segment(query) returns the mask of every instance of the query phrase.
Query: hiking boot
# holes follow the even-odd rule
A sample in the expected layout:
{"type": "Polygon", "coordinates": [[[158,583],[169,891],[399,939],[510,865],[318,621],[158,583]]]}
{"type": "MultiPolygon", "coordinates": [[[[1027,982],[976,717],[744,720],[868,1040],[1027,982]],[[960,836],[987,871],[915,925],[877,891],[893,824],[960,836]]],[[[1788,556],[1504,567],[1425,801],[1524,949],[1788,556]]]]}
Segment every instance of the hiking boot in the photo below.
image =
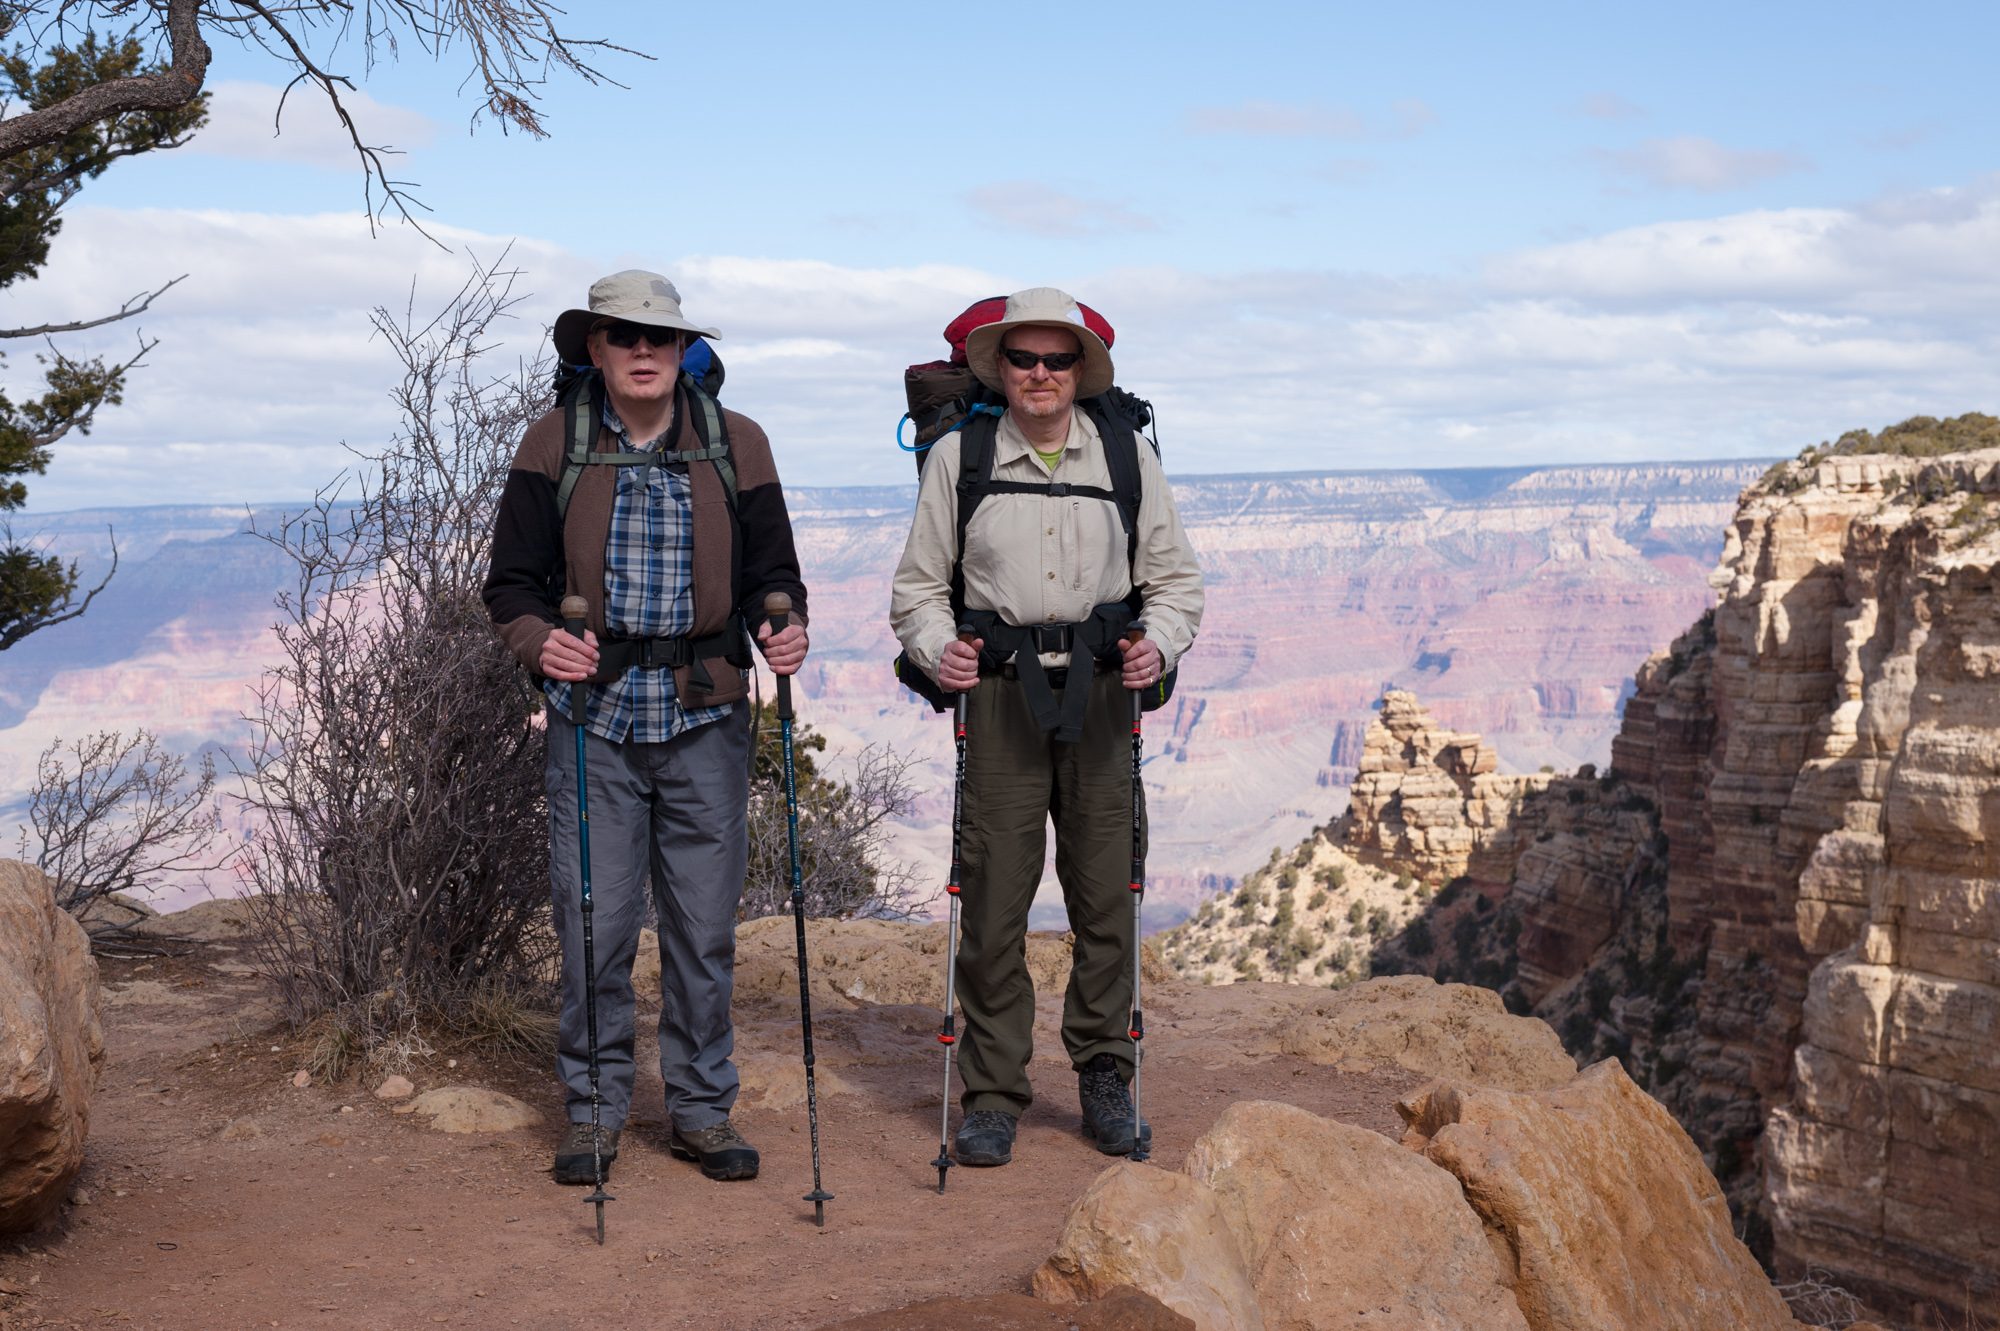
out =
{"type": "MultiPolygon", "coordinates": [[[[593,1159],[592,1126],[588,1123],[572,1122],[555,1153],[552,1170],[555,1182],[565,1185],[589,1185],[597,1182],[593,1159]]],[[[611,1165],[617,1156],[620,1130],[601,1128],[595,1129],[598,1134],[598,1156],[601,1160],[605,1180],[609,1178],[611,1165]]]]}
{"type": "MultiPolygon", "coordinates": [[[[1123,1156],[1134,1151],[1134,1108],[1125,1080],[1114,1057],[1108,1053],[1099,1053],[1079,1071],[1079,1094],[1082,1110],[1082,1132],[1102,1154],[1123,1156]]],[[[1150,1145],[1150,1124],[1140,1123],[1139,1137],[1150,1145]]]]}
{"type": "Polygon", "coordinates": [[[1014,1116],[996,1110],[981,1110],[969,1112],[953,1140],[953,1154],[958,1164],[979,1167],[1000,1166],[1010,1162],[1017,1121],[1014,1116]]]}
{"type": "Polygon", "coordinates": [[[669,1148],[674,1156],[698,1162],[703,1175],[714,1180],[747,1180],[757,1177],[760,1161],[759,1153],[737,1131],[726,1117],[712,1126],[696,1131],[685,1131],[676,1126],[670,1132],[669,1148]]]}

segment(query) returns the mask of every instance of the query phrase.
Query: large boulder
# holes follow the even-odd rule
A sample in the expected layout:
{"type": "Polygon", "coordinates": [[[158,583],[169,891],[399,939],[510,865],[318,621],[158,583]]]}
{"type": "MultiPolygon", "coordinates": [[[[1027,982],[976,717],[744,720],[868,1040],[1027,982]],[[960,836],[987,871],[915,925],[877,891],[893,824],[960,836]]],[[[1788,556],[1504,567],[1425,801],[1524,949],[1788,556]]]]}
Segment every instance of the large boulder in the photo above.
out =
{"type": "Polygon", "coordinates": [[[1450,1172],[1517,1268],[1516,1297],[1533,1331],[1602,1331],[1613,1326],[1651,1331],[1792,1331],[1796,1324],[1778,1293],[1733,1231],[1724,1195],[1685,1132],[1664,1108],[1635,1085],[1615,1060],[1604,1060],[1556,1089],[1529,1093],[1434,1082],[1399,1105],[1409,1125],[1403,1143],[1450,1172]]]}
{"type": "Polygon", "coordinates": [[[1036,1296],[1057,1303],[1085,1303],[1123,1285],[1138,1289],[1192,1321],[1197,1331],[1266,1331],[1245,1258],[1213,1190],[1183,1174],[1127,1163],[1106,1168],[1071,1209],[1055,1252],[1032,1277],[1036,1296]]]}
{"type": "Polygon", "coordinates": [[[83,1161],[90,1106],[104,1052],[97,968],[84,929],[57,907],[52,883],[36,869],[17,862],[0,860],[0,1233],[34,1228],[54,1216],[83,1161]]]}
{"type": "Polygon", "coordinates": [[[1213,1191],[1242,1248],[1266,1326],[1295,1331],[1362,1331],[1389,1325],[1409,1331],[1527,1331],[1504,1268],[1452,1176],[1380,1134],[1278,1102],[1246,1101],[1231,1105],[1191,1150],[1182,1168],[1213,1191]]]}
{"type": "Polygon", "coordinates": [[[1451,1176],[1381,1135],[1278,1103],[1244,1102],[1231,1106],[1190,1151],[1180,1174],[1124,1163],[1102,1173],[1068,1216],[1057,1250],[1033,1278],[1036,1294],[1057,1301],[1093,1297],[1116,1285],[1132,1285],[1192,1320],[1199,1331],[1356,1331],[1388,1327],[1422,1331],[1527,1331],[1500,1260],[1451,1176]]]}
{"type": "Polygon", "coordinates": [[[1277,1049],[1312,1062],[1359,1070],[1378,1065],[1394,1065],[1415,1073],[1516,1090],[1534,1090],[1561,1086],[1576,1075],[1575,1063],[1552,1028],[1539,1019],[1510,1014],[1494,991],[1465,984],[1441,984],[1422,974],[1379,978],[1319,995],[1283,1019],[1274,1033],[1277,1049]]]}

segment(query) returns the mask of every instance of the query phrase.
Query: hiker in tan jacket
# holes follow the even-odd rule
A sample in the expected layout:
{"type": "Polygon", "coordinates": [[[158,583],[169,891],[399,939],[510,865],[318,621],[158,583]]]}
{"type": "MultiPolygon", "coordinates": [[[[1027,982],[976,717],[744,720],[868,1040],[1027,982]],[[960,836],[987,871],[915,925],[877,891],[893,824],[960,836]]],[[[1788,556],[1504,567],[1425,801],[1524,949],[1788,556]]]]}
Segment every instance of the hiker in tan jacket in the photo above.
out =
{"type": "Polygon", "coordinates": [[[1133,804],[1129,691],[1157,689],[1196,637],[1203,606],[1202,579],[1154,449],[1108,417],[1078,406],[1113,386],[1110,350],[1063,291],[1040,287],[1009,297],[1003,319],[970,332],[967,360],[980,381],[1006,397],[1005,414],[938,440],[925,464],[914,519],[893,583],[891,621],[906,654],[946,692],[970,691],[962,840],[964,930],[956,964],[966,1030],[959,1044],[965,1119],[952,1144],[959,1164],[1000,1165],[1010,1161],[1018,1118],[1034,1100],[1027,1076],[1035,998],[1024,955],[1025,930],[1044,861],[1048,824],[1056,831],[1056,868],[1076,944],[1061,1030],[1078,1079],[1084,1130],[1106,1154],[1130,1154],[1138,1143],[1129,1091],[1135,1055],[1129,1029],[1135,927],[1129,892],[1133,804]],[[977,497],[961,537],[961,468],[971,430],[990,430],[990,476],[968,478],[977,497]],[[1129,533],[1114,479],[1135,453],[1138,497],[1129,533]],[[952,603],[955,566],[963,581],[963,620],[976,635],[965,643],[952,603]]]}

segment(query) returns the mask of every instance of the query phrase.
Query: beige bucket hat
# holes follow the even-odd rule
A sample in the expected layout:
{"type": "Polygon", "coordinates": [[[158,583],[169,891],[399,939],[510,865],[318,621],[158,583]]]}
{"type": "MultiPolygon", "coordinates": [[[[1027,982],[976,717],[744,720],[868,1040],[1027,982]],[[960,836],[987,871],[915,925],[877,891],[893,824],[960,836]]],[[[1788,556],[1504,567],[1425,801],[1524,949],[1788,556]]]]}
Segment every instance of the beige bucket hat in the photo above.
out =
{"type": "Polygon", "coordinates": [[[656,327],[683,331],[712,339],[721,336],[717,330],[692,324],[682,313],[679,294],[673,283],[660,274],[639,270],[626,270],[598,279],[589,290],[587,309],[569,309],[558,316],[552,337],[557,354],[569,365],[589,365],[588,333],[599,320],[616,319],[656,327]]]}
{"type": "Polygon", "coordinates": [[[1043,287],[1016,292],[1008,297],[1001,320],[975,328],[966,338],[966,361],[980,382],[997,391],[1002,391],[998,362],[1001,341],[1009,330],[1025,326],[1059,327],[1077,337],[1084,359],[1080,367],[1075,397],[1082,399],[1099,395],[1111,387],[1115,377],[1110,351],[1104,341],[1087,324],[1076,299],[1057,288],[1043,287]]]}

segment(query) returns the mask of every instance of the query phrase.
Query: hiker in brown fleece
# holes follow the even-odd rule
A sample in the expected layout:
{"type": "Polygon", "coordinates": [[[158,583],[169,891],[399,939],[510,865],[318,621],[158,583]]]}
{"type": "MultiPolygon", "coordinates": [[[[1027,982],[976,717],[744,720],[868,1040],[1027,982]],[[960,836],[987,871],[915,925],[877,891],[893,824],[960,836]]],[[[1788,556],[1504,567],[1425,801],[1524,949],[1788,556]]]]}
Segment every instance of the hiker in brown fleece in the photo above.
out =
{"type": "Polygon", "coordinates": [[[634,1071],[634,999],[630,978],[650,879],[660,925],[663,1001],[658,1034],[671,1149],[717,1180],[754,1178],[759,1156],[729,1122],[738,1087],[730,1016],[735,925],[746,865],[750,733],[748,624],[773,671],[794,674],[807,655],[806,599],[785,502],[765,432],[751,419],[720,407],[681,370],[690,340],[719,335],[684,318],[676,289],[659,274],[626,270],[593,284],[587,308],[566,310],[554,327],[555,350],[569,366],[594,365],[601,376],[529,427],[512,464],[497,514],[485,601],[497,632],[543,686],[550,732],[546,762],[554,916],[564,961],[558,1067],[572,1122],[552,1166],[558,1183],[594,1181],[584,983],[596,985],[601,1099],[597,1152],[608,1167],[630,1108],[634,1071]],[[582,964],[576,726],[584,728],[596,975],[586,982],[582,964]],[[561,628],[557,608],[568,593],[588,602],[582,639],[561,628]],[[768,592],[791,597],[791,623],[774,635],[761,610],[768,592]],[[572,432],[588,437],[588,461],[574,466],[572,432]]]}

